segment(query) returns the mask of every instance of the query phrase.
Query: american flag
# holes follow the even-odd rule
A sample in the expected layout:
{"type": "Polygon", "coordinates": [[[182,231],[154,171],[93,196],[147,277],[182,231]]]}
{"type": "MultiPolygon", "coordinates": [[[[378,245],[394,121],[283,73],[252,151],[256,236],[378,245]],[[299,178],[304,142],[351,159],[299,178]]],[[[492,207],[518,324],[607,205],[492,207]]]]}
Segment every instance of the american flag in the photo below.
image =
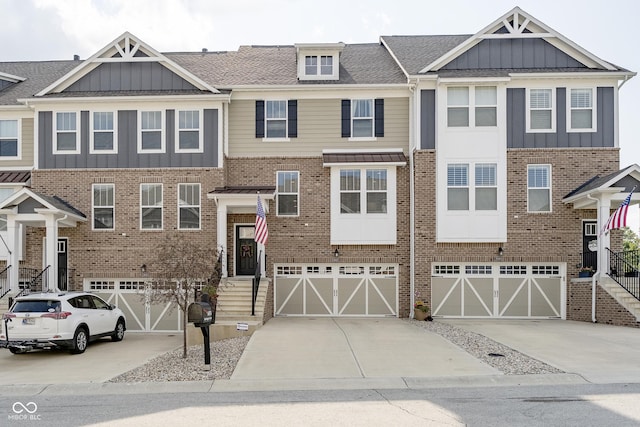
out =
{"type": "Polygon", "coordinates": [[[267,226],[265,213],[261,201],[259,194],[257,200],[257,210],[255,226],[255,241],[264,245],[266,245],[267,240],[268,236],[268,230],[267,226]]]}
{"type": "Polygon", "coordinates": [[[618,208],[609,218],[604,228],[605,232],[608,230],[621,228],[627,226],[627,214],[632,195],[635,187],[624,200],[618,208]]]}

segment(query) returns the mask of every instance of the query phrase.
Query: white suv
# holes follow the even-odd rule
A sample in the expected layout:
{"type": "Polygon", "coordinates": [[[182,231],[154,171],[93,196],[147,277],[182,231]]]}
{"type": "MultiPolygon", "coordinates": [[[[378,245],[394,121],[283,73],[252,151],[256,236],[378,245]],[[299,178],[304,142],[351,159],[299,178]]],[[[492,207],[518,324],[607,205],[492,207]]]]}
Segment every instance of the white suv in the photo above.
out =
{"type": "Polygon", "coordinates": [[[5,347],[15,354],[22,353],[35,349],[44,349],[63,348],[68,349],[73,353],[83,353],[89,342],[107,336],[116,342],[123,339],[126,328],[125,316],[121,310],[109,304],[99,297],[90,293],[82,292],[70,292],[68,293],[41,293],[18,297],[8,312],[3,315],[0,336],[0,347],[5,347]]]}

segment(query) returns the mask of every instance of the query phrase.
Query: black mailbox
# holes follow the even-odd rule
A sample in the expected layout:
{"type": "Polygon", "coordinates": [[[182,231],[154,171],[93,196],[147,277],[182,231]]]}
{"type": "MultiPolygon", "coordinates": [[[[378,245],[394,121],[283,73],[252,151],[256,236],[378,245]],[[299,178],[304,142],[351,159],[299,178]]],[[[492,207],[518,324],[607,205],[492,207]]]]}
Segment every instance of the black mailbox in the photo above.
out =
{"type": "Polygon", "coordinates": [[[205,302],[193,302],[188,307],[187,314],[187,318],[188,322],[193,323],[195,327],[199,327],[208,326],[212,323],[213,319],[213,312],[212,308],[210,304],[205,302]]]}

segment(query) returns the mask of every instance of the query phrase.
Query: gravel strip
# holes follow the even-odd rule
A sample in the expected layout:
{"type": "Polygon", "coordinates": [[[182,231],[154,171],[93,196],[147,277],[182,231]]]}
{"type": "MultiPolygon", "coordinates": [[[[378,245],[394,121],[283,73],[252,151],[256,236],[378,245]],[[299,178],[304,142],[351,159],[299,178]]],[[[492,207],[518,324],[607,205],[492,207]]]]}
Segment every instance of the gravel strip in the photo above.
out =
{"type": "MultiPolygon", "coordinates": [[[[187,351],[187,359],[182,359],[183,347],[154,358],[144,365],[112,379],[108,382],[120,383],[186,381],[201,381],[230,378],[248,342],[250,337],[239,337],[211,342],[211,370],[204,370],[204,354],[202,345],[190,346],[187,351]]],[[[404,319],[413,325],[441,336],[477,358],[507,375],[555,374],[563,371],[525,355],[486,337],[449,324],[433,321],[419,321],[412,319],[404,319]]]]}
{"type": "Polygon", "coordinates": [[[411,324],[439,335],[491,366],[499,370],[506,375],[552,374],[565,372],[519,352],[482,335],[448,324],[435,321],[420,321],[412,319],[407,319],[411,324]]]}
{"type": "Polygon", "coordinates": [[[215,341],[211,341],[211,359],[210,370],[204,370],[204,355],[203,344],[187,347],[187,359],[182,359],[183,351],[182,345],[180,348],[164,354],[153,359],[144,365],[112,379],[108,382],[120,383],[186,381],[202,381],[218,379],[229,379],[235,368],[250,338],[247,336],[215,341]]]}

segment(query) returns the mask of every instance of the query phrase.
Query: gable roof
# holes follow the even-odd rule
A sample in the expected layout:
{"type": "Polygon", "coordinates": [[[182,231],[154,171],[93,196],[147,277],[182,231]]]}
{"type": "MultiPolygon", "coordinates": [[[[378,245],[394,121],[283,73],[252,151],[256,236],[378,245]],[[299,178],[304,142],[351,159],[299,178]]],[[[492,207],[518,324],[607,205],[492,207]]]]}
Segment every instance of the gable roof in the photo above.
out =
{"type": "MultiPolygon", "coordinates": [[[[623,169],[603,176],[596,175],[591,178],[563,197],[563,203],[573,203],[575,208],[595,208],[596,202],[593,196],[603,193],[613,193],[611,200],[621,202],[627,195],[631,191],[640,184],[640,166],[633,164],[623,169]]],[[[632,199],[637,200],[637,196],[632,199]]]]}
{"type": "Polygon", "coordinates": [[[389,54],[386,48],[377,43],[346,45],[340,55],[339,80],[298,81],[297,76],[297,55],[295,45],[279,46],[241,46],[238,51],[220,52],[167,53],[166,56],[204,80],[210,82],[219,88],[229,88],[254,85],[277,85],[306,86],[324,84],[406,84],[406,78],[398,65],[389,54]]]}
{"type": "Polygon", "coordinates": [[[44,96],[53,93],[61,92],[101,65],[109,63],[134,63],[138,62],[157,63],[174,73],[200,90],[215,93],[220,93],[217,89],[188,71],[151,47],[130,33],[125,32],[91,57],[84,61],[66,74],[36,94],[36,96],[44,96]]]}
{"type": "Polygon", "coordinates": [[[23,80],[7,87],[0,91],[0,105],[25,105],[17,100],[19,99],[30,98],[42,90],[53,81],[61,77],[78,65],[78,61],[68,60],[64,61],[15,62],[0,62],[0,72],[8,74],[19,75],[23,80]]]}
{"type": "MultiPolygon", "coordinates": [[[[434,73],[441,74],[443,67],[465,54],[485,40],[494,41],[519,39],[531,41],[539,40],[563,53],[574,62],[567,67],[555,69],[543,69],[531,67],[512,68],[499,71],[507,75],[517,72],[552,72],[556,71],[571,72],[629,72],[629,71],[602,60],[557,32],[519,8],[516,7],[474,35],[444,36],[383,36],[380,41],[386,45],[405,71],[408,77],[434,73]]],[[[448,70],[445,74],[452,77],[468,77],[469,75],[457,70],[448,70]]],[[[489,70],[497,67],[488,67],[488,70],[472,70],[480,76],[495,75],[489,70]]]]}

